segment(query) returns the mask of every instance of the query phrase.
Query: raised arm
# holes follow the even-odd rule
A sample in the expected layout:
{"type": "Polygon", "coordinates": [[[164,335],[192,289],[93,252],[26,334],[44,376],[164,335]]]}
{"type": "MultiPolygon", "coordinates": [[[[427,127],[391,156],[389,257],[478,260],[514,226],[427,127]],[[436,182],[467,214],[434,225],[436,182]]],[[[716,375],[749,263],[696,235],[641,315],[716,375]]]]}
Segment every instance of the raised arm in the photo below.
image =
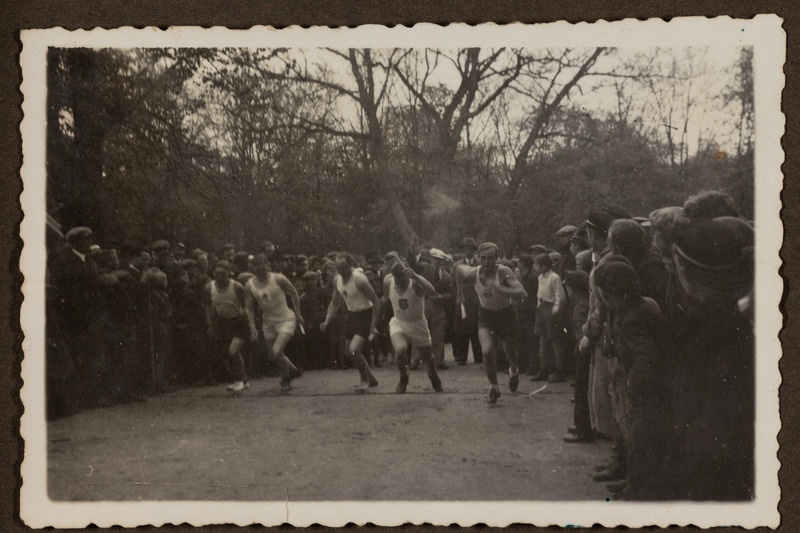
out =
{"type": "Polygon", "coordinates": [[[373,288],[366,277],[363,275],[359,275],[355,280],[355,286],[360,291],[372,302],[372,310],[371,333],[370,337],[372,338],[377,335],[377,326],[380,316],[381,309],[380,302],[373,288]]]}
{"type": "Polygon", "coordinates": [[[292,302],[297,321],[300,325],[304,325],[304,320],[301,313],[300,300],[299,295],[294,285],[284,275],[280,274],[276,276],[276,280],[279,286],[286,294],[288,294],[292,302]]]}
{"type": "Polygon", "coordinates": [[[415,282],[417,286],[425,296],[436,296],[436,290],[434,286],[427,280],[423,277],[410,269],[408,269],[407,273],[410,279],[415,282]]]}
{"type": "Polygon", "coordinates": [[[499,266],[500,290],[507,295],[513,298],[518,298],[522,299],[527,297],[527,292],[511,270],[507,267],[503,266],[499,266]]]}

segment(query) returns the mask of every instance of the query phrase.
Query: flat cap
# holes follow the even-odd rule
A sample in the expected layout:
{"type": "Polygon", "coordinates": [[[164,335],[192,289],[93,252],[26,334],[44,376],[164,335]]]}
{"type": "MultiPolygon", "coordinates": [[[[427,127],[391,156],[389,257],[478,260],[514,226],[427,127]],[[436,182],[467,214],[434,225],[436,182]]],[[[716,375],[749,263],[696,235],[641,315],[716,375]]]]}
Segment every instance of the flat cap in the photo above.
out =
{"type": "Polygon", "coordinates": [[[528,250],[528,253],[534,256],[541,254],[545,254],[549,253],[549,250],[545,246],[537,244],[530,246],[528,250]]]}
{"type": "Polygon", "coordinates": [[[554,235],[557,236],[572,236],[578,229],[575,225],[566,225],[557,230],[554,235]]]}
{"type": "Polygon", "coordinates": [[[170,243],[166,240],[162,239],[154,242],[151,247],[154,251],[159,250],[168,250],[170,247],[170,243]]]}
{"type": "Polygon", "coordinates": [[[629,211],[622,207],[614,204],[600,207],[600,211],[605,213],[609,215],[615,219],[628,219],[633,218],[629,211]]]}
{"type": "Polygon", "coordinates": [[[429,252],[431,258],[433,258],[443,260],[448,260],[448,256],[446,253],[439,249],[435,248],[431,248],[429,252]]]}
{"type": "Polygon", "coordinates": [[[462,240],[461,247],[467,247],[468,246],[477,249],[477,245],[475,240],[472,238],[466,238],[462,240]]]}
{"type": "Polygon", "coordinates": [[[82,226],[72,227],[66,234],[65,239],[69,242],[74,239],[84,237],[88,237],[93,235],[92,231],[90,228],[82,226]]]}
{"type": "Polygon", "coordinates": [[[682,207],[672,206],[658,209],[650,213],[649,218],[653,229],[667,236],[672,236],[675,232],[677,228],[689,222],[688,218],[685,214],[682,207]]]}
{"type": "Polygon", "coordinates": [[[628,262],[616,261],[610,261],[602,264],[595,269],[594,278],[596,285],[604,291],[613,294],[622,294],[627,295],[640,293],[641,289],[641,284],[638,276],[635,270],[628,262]]]}

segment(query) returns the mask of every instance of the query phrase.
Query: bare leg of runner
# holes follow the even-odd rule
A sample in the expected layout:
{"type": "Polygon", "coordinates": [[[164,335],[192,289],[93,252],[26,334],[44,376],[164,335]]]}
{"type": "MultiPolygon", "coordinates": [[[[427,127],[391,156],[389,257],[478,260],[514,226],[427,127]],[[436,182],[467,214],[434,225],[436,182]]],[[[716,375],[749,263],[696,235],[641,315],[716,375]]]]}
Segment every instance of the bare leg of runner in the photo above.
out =
{"type": "Polygon", "coordinates": [[[491,387],[489,392],[488,403],[495,404],[500,395],[497,379],[497,353],[494,336],[488,328],[480,328],[478,334],[481,346],[481,350],[483,357],[483,364],[486,375],[491,387]]]}
{"type": "Polygon", "coordinates": [[[234,384],[228,387],[228,389],[235,392],[239,392],[244,389],[249,387],[245,373],[244,362],[241,353],[244,346],[244,340],[236,336],[231,342],[228,349],[229,363],[234,380],[234,384]]]}
{"type": "Polygon", "coordinates": [[[405,393],[409,379],[409,352],[410,346],[405,337],[401,334],[396,334],[390,337],[398,370],[400,374],[400,380],[396,388],[396,392],[400,394],[405,393]]]}
{"type": "Polygon", "coordinates": [[[378,382],[374,377],[364,356],[363,353],[367,340],[359,335],[355,335],[352,339],[349,346],[349,354],[361,377],[361,382],[357,390],[364,391],[369,387],[377,386],[378,382]]]}
{"type": "Polygon", "coordinates": [[[437,372],[435,359],[432,353],[432,347],[430,346],[419,348],[420,359],[426,363],[428,370],[427,374],[435,391],[440,392],[442,389],[441,382],[437,372]]]}
{"type": "Polygon", "coordinates": [[[516,392],[519,384],[519,352],[516,338],[507,338],[502,340],[504,348],[509,364],[509,388],[511,392],[516,392]]]}
{"type": "Polygon", "coordinates": [[[291,390],[291,379],[298,373],[297,369],[285,355],[284,350],[286,346],[293,336],[287,333],[278,333],[274,341],[265,338],[267,346],[268,357],[277,365],[281,376],[281,392],[285,393],[291,390]]]}

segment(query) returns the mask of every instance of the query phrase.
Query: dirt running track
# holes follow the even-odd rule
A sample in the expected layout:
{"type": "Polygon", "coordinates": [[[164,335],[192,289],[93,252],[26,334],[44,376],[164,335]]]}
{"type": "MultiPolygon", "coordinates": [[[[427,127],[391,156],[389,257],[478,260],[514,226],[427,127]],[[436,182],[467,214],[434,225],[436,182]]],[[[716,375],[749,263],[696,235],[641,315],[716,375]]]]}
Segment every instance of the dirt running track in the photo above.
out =
{"type": "Polygon", "coordinates": [[[485,404],[486,379],[478,365],[458,367],[450,362],[450,369],[440,372],[445,392],[434,394],[424,371],[413,371],[407,395],[396,395],[397,369],[386,367],[375,369],[380,385],[362,396],[351,392],[358,379],[356,370],[308,371],[289,396],[278,395],[278,379],[272,378],[251,381],[251,388],[235,398],[222,387],[192,388],[151,398],[147,402],[93,410],[48,423],[49,454],[49,495],[54,500],[431,500],[602,500],[608,495],[603,484],[590,480],[594,465],[609,458],[609,443],[574,445],[561,441],[572,419],[571,388],[566,384],[554,384],[533,395],[529,394],[542,386],[523,377],[518,394],[508,393],[506,375],[501,378],[502,397],[494,408],[485,404]]]}

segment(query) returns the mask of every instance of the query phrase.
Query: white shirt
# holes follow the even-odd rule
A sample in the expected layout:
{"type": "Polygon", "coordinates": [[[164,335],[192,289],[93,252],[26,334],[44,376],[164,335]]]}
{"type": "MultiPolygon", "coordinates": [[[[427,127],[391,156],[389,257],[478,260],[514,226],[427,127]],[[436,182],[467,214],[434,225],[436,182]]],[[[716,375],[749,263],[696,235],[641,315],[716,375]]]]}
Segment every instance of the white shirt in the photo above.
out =
{"type": "Polygon", "coordinates": [[[565,301],[566,297],[560,277],[551,270],[550,270],[538,276],[538,286],[537,297],[540,302],[553,303],[553,313],[556,314],[565,301]]]}

